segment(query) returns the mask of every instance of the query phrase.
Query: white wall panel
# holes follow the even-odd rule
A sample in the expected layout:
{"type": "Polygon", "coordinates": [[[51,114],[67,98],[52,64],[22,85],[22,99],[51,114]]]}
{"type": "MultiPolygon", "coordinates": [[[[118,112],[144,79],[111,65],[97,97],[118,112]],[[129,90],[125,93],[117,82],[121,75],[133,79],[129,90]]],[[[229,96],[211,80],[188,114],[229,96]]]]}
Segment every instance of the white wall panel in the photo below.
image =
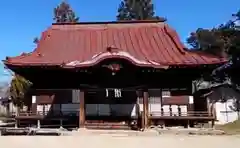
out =
{"type": "Polygon", "coordinates": [[[161,112],[161,101],[160,103],[161,98],[159,97],[149,97],[149,113],[157,112],[161,112]]]}
{"type": "Polygon", "coordinates": [[[163,112],[167,115],[169,115],[170,111],[170,108],[169,107],[171,106],[167,105],[163,105],[162,109],[163,107],[163,112]]]}
{"type": "Polygon", "coordinates": [[[217,122],[215,123],[220,124],[224,124],[232,122],[238,119],[238,113],[231,108],[234,104],[234,100],[232,99],[225,102],[217,102],[215,106],[216,106],[216,114],[217,122]]]}
{"type": "Polygon", "coordinates": [[[51,104],[48,104],[44,105],[37,105],[37,110],[38,114],[43,115],[47,115],[51,108],[51,104]]]}
{"type": "Polygon", "coordinates": [[[43,115],[43,105],[37,105],[37,112],[38,114],[43,115]]]}
{"type": "Polygon", "coordinates": [[[181,116],[187,116],[187,105],[181,105],[180,108],[181,108],[181,112],[182,112],[181,116]]]}
{"type": "Polygon", "coordinates": [[[171,105],[172,111],[172,116],[179,116],[178,107],[178,105],[171,105]]]}

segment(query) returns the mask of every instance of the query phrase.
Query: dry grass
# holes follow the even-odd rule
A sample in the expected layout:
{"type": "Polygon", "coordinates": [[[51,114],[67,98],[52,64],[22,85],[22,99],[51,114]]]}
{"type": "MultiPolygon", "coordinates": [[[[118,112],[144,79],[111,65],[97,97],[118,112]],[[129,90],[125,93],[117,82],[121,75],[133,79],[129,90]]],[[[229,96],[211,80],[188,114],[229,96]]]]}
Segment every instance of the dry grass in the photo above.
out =
{"type": "Polygon", "coordinates": [[[220,125],[215,128],[221,130],[222,130],[227,134],[240,134],[240,119],[238,120],[237,120],[231,123],[228,123],[224,125],[220,125]]]}

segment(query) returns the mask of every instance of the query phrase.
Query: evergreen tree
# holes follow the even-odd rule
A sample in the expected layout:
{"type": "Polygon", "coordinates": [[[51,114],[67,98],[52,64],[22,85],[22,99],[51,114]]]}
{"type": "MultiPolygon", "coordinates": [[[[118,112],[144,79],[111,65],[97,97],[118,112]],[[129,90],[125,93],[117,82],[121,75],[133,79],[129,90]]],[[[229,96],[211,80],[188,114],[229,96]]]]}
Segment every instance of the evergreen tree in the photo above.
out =
{"type": "Polygon", "coordinates": [[[226,57],[224,56],[233,57],[240,57],[240,29],[239,31],[240,26],[239,22],[240,18],[240,11],[232,15],[234,17],[225,23],[220,25],[217,27],[210,29],[206,29],[200,28],[195,31],[195,32],[191,33],[189,37],[187,39],[187,43],[192,46],[195,50],[200,50],[219,56],[221,56],[226,57]]]}
{"type": "Polygon", "coordinates": [[[122,0],[122,1],[119,6],[118,11],[117,20],[156,20],[154,19],[160,20],[164,20],[163,18],[156,16],[155,15],[154,8],[154,4],[153,6],[152,0],[122,0]]]}
{"type": "Polygon", "coordinates": [[[72,23],[70,22],[74,23],[79,21],[79,17],[76,17],[75,13],[70,6],[66,1],[61,2],[55,9],[54,7],[54,18],[53,18],[56,23],[72,23]]]}

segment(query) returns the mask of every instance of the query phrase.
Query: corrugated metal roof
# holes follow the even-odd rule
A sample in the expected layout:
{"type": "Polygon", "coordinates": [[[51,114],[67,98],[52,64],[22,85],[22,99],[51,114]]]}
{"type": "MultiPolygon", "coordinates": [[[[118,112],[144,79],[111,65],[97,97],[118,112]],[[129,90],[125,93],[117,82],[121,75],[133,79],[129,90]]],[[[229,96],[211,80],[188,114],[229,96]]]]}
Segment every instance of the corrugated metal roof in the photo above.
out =
{"type": "Polygon", "coordinates": [[[59,65],[73,67],[91,66],[107,58],[121,58],[126,59],[139,66],[149,66],[157,68],[161,68],[162,66],[181,65],[217,64],[227,61],[211,55],[186,51],[184,46],[181,42],[175,30],[171,29],[166,23],[154,21],[141,21],[139,22],[120,22],[110,23],[106,22],[104,23],[60,24],[54,24],[44,32],[36,49],[31,53],[22,55],[17,57],[9,58],[5,62],[5,64],[16,65],[59,65]]]}

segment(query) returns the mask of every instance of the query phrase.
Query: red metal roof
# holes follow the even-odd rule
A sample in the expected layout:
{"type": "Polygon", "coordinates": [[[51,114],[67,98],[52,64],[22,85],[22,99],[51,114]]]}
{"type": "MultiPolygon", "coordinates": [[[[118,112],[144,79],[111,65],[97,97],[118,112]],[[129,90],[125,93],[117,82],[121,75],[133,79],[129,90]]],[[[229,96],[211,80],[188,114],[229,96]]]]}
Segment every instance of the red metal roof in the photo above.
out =
{"type": "Polygon", "coordinates": [[[137,22],[115,22],[93,23],[65,24],[54,24],[44,32],[36,49],[31,53],[27,54],[23,54],[20,56],[9,58],[4,62],[8,65],[58,65],[72,67],[80,67],[93,65],[107,58],[121,58],[126,59],[138,66],[149,66],[157,68],[162,68],[163,66],[178,65],[187,65],[212,64],[216,64],[225,62],[225,59],[221,59],[211,55],[186,51],[184,46],[181,42],[175,30],[171,29],[166,23],[157,21],[139,21],[137,22]]]}

